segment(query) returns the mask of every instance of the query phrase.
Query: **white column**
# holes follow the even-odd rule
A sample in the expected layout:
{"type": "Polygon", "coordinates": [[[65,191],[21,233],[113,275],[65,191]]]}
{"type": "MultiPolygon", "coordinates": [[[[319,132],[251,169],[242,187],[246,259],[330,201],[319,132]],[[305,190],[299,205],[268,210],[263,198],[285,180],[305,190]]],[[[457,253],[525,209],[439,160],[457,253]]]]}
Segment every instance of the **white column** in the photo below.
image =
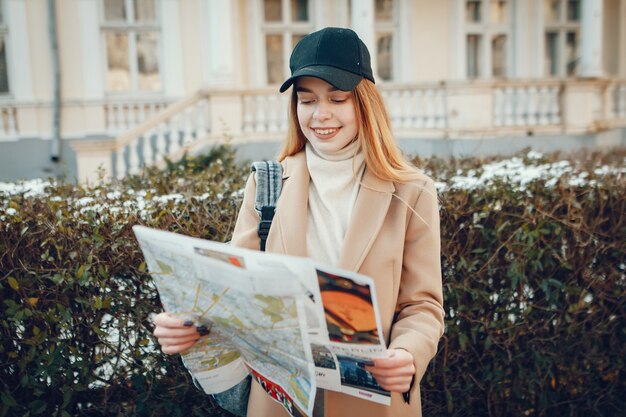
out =
{"type": "Polygon", "coordinates": [[[450,21],[449,25],[450,31],[450,61],[449,78],[457,80],[464,80],[468,77],[466,71],[467,65],[465,27],[464,0],[452,0],[450,3],[450,21]]]}
{"type": "Polygon", "coordinates": [[[203,55],[202,59],[204,71],[204,86],[232,86],[236,84],[235,53],[238,49],[235,43],[234,33],[240,29],[234,22],[234,4],[232,0],[205,0],[204,17],[201,21],[203,28],[203,55]]]}
{"type": "MultiPolygon", "coordinates": [[[[31,50],[30,46],[26,5],[26,0],[7,0],[5,9],[6,13],[5,19],[8,23],[9,27],[9,33],[7,39],[7,59],[9,67],[9,75],[10,90],[13,96],[17,101],[30,100],[34,100],[30,54],[31,50]]],[[[47,27],[41,30],[47,30],[47,27]]]]}
{"type": "MultiPolygon", "coordinates": [[[[618,44],[619,58],[619,74],[620,78],[626,78],[626,21],[623,17],[619,25],[619,39],[618,44]]],[[[618,7],[620,17],[621,16],[626,16],[626,0],[620,0],[618,7]]]]}
{"type": "Polygon", "coordinates": [[[532,44],[530,58],[532,63],[530,76],[536,78],[542,78],[546,76],[544,73],[545,57],[545,27],[544,4],[545,0],[533,0],[531,4],[532,9],[531,14],[531,20],[534,21],[536,26],[531,26],[532,34],[532,44]]]}
{"type": "Polygon", "coordinates": [[[413,7],[415,7],[415,2],[411,0],[399,0],[398,11],[398,48],[392,52],[394,60],[393,65],[397,67],[396,73],[398,77],[398,82],[415,82],[416,73],[415,69],[417,64],[416,60],[419,51],[414,50],[412,41],[413,37],[412,27],[413,15],[413,7]]]}
{"type": "Polygon", "coordinates": [[[166,96],[173,97],[179,97],[185,94],[184,86],[183,63],[182,51],[183,47],[181,41],[179,4],[179,0],[161,0],[160,19],[162,31],[161,63],[162,67],[163,90],[166,96]]]}
{"type": "Polygon", "coordinates": [[[530,77],[530,64],[528,42],[530,38],[530,34],[535,29],[533,22],[530,18],[529,8],[530,6],[528,1],[514,1],[508,5],[512,12],[513,25],[508,47],[512,49],[512,65],[509,65],[509,76],[516,78],[526,78],[530,77]]]}
{"type": "Polygon", "coordinates": [[[584,77],[601,77],[604,73],[602,63],[602,36],[603,0],[583,0],[581,6],[581,62],[579,76],[584,77]]]}
{"type": "Polygon", "coordinates": [[[352,28],[366,45],[370,53],[372,69],[374,70],[375,79],[377,78],[376,41],[374,23],[374,15],[375,11],[374,6],[374,0],[352,0],[351,5],[351,14],[352,28]]]}
{"type": "Polygon", "coordinates": [[[102,61],[102,51],[99,26],[100,27],[98,8],[98,0],[80,0],[78,4],[78,8],[80,31],[80,37],[81,59],[84,93],[84,99],[101,99],[104,95],[104,64],[102,61]]]}

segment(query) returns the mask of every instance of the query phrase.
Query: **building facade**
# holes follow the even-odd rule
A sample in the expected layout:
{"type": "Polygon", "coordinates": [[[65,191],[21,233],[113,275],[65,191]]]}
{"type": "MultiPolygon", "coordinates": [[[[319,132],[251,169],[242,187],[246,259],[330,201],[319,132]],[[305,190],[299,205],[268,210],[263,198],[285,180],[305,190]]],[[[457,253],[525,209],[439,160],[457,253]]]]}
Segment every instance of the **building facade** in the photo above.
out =
{"type": "Polygon", "coordinates": [[[580,140],[608,146],[626,144],[626,0],[56,0],[52,6],[45,0],[0,0],[0,181],[63,174],[93,181],[98,166],[108,175],[118,177],[194,149],[228,139],[238,146],[267,151],[262,157],[271,157],[285,131],[289,92],[279,95],[277,89],[289,72],[288,61],[291,49],[303,35],[327,26],[353,27],[370,48],[377,82],[386,99],[400,144],[414,152],[433,153],[437,147],[454,146],[461,152],[481,140],[491,149],[511,149],[511,143],[525,144],[524,140],[580,140]]]}

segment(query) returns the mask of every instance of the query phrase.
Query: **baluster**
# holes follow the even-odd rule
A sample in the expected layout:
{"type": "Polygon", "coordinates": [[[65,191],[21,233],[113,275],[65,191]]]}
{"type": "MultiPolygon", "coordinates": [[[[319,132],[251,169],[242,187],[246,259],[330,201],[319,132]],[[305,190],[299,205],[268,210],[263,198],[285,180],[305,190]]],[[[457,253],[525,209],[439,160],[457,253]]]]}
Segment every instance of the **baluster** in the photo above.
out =
{"type": "Polygon", "coordinates": [[[182,113],[183,131],[183,146],[186,146],[193,142],[192,127],[192,119],[191,108],[187,107],[182,113]]]}
{"type": "Polygon", "coordinates": [[[502,126],[504,123],[504,92],[502,88],[496,88],[494,94],[494,126],[502,126]]]}
{"type": "Polygon", "coordinates": [[[534,126],[538,124],[537,117],[537,88],[534,86],[530,86],[527,91],[526,115],[527,125],[530,126],[534,126]]]}
{"type": "Polygon", "coordinates": [[[120,103],[118,108],[119,110],[118,117],[119,115],[119,121],[118,125],[119,127],[119,131],[125,131],[129,129],[130,106],[125,106],[121,104],[120,103]]]}
{"type": "Polygon", "coordinates": [[[445,102],[444,91],[441,89],[437,89],[434,91],[435,107],[435,112],[434,114],[435,118],[434,122],[436,128],[444,128],[446,122],[445,117],[446,119],[445,110],[445,102]]]}
{"type": "Polygon", "coordinates": [[[290,103],[290,99],[288,95],[280,95],[280,118],[279,116],[280,123],[280,132],[286,132],[288,128],[288,111],[290,103]]]}
{"type": "Polygon", "coordinates": [[[211,109],[210,102],[210,98],[207,96],[203,101],[203,113],[205,120],[205,124],[207,135],[211,134],[213,132],[212,128],[211,109]]]}
{"type": "Polygon", "coordinates": [[[114,104],[110,105],[110,106],[112,121],[112,132],[115,134],[120,131],[121,131],[122,124],[121,105],[114,104]]]}
{"type": "Polygon", "coordinates": [[[155,102],[151,102],[148,107],[148,118],[152,118],[157,112],[157,105],[155,102]]]}
{"type": "Polygon", "coordinates": [[[424,99],[425,99],[425,111],[424,115],[425,119],[425,128],[435,128],[434,111],[435,111],[434,106],[434,93],[432,89],[427,89],[424,99]]]}
{"type": "Polygon", "coordinates": [[[147,119],[146,114],[146,108],[147,104],[145,103],[138,103],[139,111],[138,123],[142,123],[147,119]]]}
{"type": "Polygon", "coordinates": [[[514,114],[515,114],[514,122],[516,126],[523,126],[527,124],[527,109],[528,95],[528,91],[526,87],[517,87],[515,95],[515,105],[514,103],[515,110],[514,114]]]}
{"type": "MultiPolygon", "coordinates": [[[[0,135],[3,136],[8,133],[5,130],[5,125],[6,125],[4,120],[5,118],[5,112],[4,110],[0,110],[0,135]]],[[[8,118],[8,113],[7,116],[8,118]]]]}
{"type": "Polygon", "coordinates": [[[243,133],[250,133],[254,131],[253,122],[254,124],[254,103],[252,97],[248,95],[243,97],[243,107],[244,111],[243,120],[243,133]]]}
{"type": "Polygon", "coordinates": [[[619,116],[619,118],[625,118],[626,116],[626,84],[622,84],[619,89],[618,102],[618,110],[617,112],[619,116]]]}
{"type": "Polygon", "coordinates": [[[167,150],[167,142],[165,136],[165,131],[166,127],[165,123],[161,123],[156,127],[155,155],[155,159],[159,162],[163,160],[167,150]]]}
{"type": "Polygon", "coordinates": [[[390,95],[390,110],[392,125],[394,129],[401,127],[401,117],[402,115],[400,98],[401,98],[400,94],[398,90],[393,90],[390,95]]]}
{"type": "Polygon", "coordinates": [[[14,108],[9,108],[7,113],[8,117],[7,124],[7,134],[10,138],[11,137],[17,136],[17,134],[16,113],[15,115],[16,109],[14,108]]]}
{"type": "Polygon", "coordinates": [[[255,99],[256,103],[255,131],[256,132],[267,132],[267,125],[266,123],[267,121],[264,102],[265,97],[261,95],[257,95],[255,99]]]}
{"type": "Polygon", "coordinates": [[[105,104],[106,118],[106,129],[110,134],[116,131],[115,125],[116,121],[113,106],[110,104],[106,105],[105,104]]]}
{"type": "Polygon", "coordinates": [[[549,94],[548,87],[544,86],[539,88],[538,95],[538,116],[540,125],[545,125],[549,124],[548,112],[549,106],[549,94]]]}
{"type": "Polygon", "coordinates": [[[140,160],[138,150],[138,146],[139,144],[137,139],[136,139],[129,143],[128,147],[129,157],[128,169],[129,173],[134,174],[138,173],[140,170],[140,160]]]}
{"type": "Polygon", "coordinates": [[[127,112],[128,118],[128,127],[129,129],[135,127],[137,124],[137,115],[136,111],[135,104],[129,104],[127,108],[128,108],[128,114],[127,112]]]}
{"type": "Polygon", "coordinates": [[[268,120],[268,132],[275,132],[278,130],[277,111],[277,99],[275,94],[269,96],[268,104],[267,108],[268,108],[267,116],[268,120]]]}
{"type": "Polygon", "coordinates": [[[412,99],[412,93],[409,89],[402,91],[402,127],[405,129],[410,129],[412,124],[413,114],[413,107],[414,103],[412,99]]]}
{"type": "Polygon", "coordinates": [[[173,116],[168,120],[169,142],[169,154],[173,154],[177,152],[181,149],[180,140],[180,129],[179,131],[180,123],[180,116],[181,115],[177,114],[173,116]]]}
{"type": "Polygon", "coordinates": [[[142,149],[143,166],[144,168],[152,164],[154,160],[154,155],[151,143],[152,137],[154,132],[153,128],[144,134],[141,141],[142,149]]]}
{"type": "Polygon", "coordinates": [[[421,89],[416,89],[413,93],[414,112],[413,119],[413,127],[419,129],[424,128],[424,119],[423,114],[424,110],[423,101],[423,93],[421,89]]]}
{"type": "Polygon", "coordinates": [[[605,111],[605,115],[608,120],[613,119],[616,115],[616,109],[614,99],[614,85],[610,84],[606,88],[603,99],[605,111]]]}
{"type": "Polygon", "coordinates": [[[197,118],[197,125],[196,138],[206,138],[209,134],[207,115],[208,107],[208,102],[207,98],[204,98],[196,104],[195,109],[196,114],[197,118]]]}
{"type": "Polygon", "coordinates": [[[123,148],[119,148],[116,152],[116,161],[115,168],[116,178],[121,179],[126,175],[126,166],[125,157],[124,153],[125,147],[121,147],[123,148]]]}
{"type": "Polygon", "coordinates": [[[514,90],[510,87],[506,87],[504,91],[505,102],[504,109],[504,125],[509,126],[513,125],[513,116],[514,110],[513,106],[514,98],[514,90]]]}
{"type": "Polygon", "coordinates": [[[550,102],[549,112],[550,122],[553,124],[561,124],[561,111],[559,98],[559,94],[560,86],[552,86],[549,91],[550,102]]]}

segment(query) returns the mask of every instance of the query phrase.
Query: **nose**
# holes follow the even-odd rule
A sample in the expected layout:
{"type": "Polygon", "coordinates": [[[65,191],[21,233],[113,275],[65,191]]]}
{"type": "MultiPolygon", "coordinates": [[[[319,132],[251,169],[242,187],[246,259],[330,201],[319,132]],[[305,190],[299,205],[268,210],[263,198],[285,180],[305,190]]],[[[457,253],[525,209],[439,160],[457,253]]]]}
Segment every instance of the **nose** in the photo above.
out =
{"type": "Polygon", "coordinates": [[[313,115],[314,118],[319,121],[323,121],[328,120],[332,118],[332,114],[328,108],[324,103],[320,102],[317,106],[313,115]]]}

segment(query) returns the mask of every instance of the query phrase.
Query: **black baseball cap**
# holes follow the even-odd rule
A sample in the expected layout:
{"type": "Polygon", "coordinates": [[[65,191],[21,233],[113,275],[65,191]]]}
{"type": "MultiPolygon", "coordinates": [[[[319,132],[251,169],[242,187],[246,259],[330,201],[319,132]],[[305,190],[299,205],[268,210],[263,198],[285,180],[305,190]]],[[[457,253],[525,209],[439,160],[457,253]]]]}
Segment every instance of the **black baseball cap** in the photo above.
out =
{"type": "Polygon", "coordinates": [[[375,82],[371,67],[370,56],[366,46],[354,31],[346,28],[328,27],[312,33],[302,38],[295,47],[291,55],[290,62],[291,76],[280,87],[281,93],[288,89],[299,76],[310,76],[322,79],[340,90],[347,91],[353,90],[362,79],[366,78],[375,82]]]}

